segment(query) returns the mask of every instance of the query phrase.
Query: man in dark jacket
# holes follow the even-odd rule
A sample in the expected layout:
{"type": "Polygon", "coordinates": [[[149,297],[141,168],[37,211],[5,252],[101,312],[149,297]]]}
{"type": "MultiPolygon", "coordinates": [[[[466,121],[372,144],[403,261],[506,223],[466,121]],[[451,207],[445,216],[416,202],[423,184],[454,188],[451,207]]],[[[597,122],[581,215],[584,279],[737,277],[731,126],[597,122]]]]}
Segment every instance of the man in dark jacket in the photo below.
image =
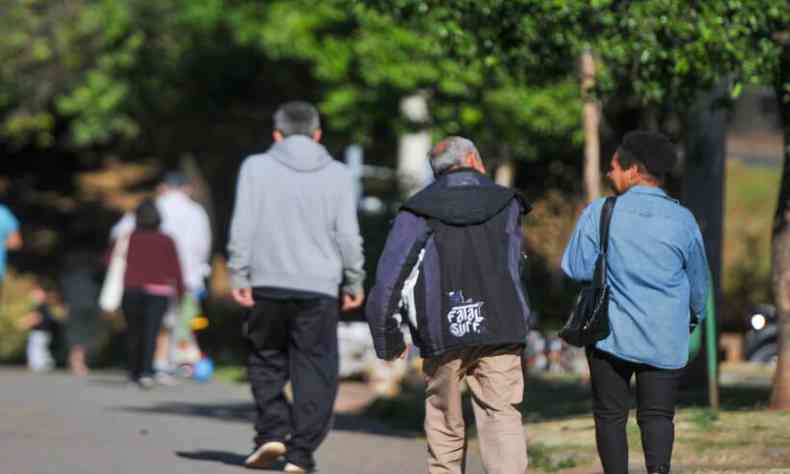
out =
{"type": "Polygon", "coordinates": [[[437,181],[407,201],[395,220],[378,265],[375,285],[369,296],[366,312],[378,357],[385,359],[405,357],[406,349],[400,323],[406,322],[424,360],[423,367],[427,382],[425,430],[428,444],[430,473],[461,473],[465,455],[465,427],[461,406],[461,384],[465,378],[471,391],[483,463],[488,474],[525,473],[527,466],[526,442],[518,405],[523,399],[523,377],[521,356],[526,335],[529,310],[519,276],[521,241],[521,217],[529,207],[513,190],[496,185],[484,175],[485,168],[473,142],[461,137],[449,137],[437,144],[428,156],[437,181]]]}

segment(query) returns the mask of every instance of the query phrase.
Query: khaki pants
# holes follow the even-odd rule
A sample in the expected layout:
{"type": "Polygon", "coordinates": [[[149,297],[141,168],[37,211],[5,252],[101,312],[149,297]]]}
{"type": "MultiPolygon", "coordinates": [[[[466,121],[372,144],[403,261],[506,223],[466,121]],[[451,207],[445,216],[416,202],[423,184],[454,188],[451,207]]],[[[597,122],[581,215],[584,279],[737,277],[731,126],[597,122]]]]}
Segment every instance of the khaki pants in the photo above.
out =
{"type": "Polygon", "coordinates": [[[471,393],[483,464],[487,474],[522,474],[527,472],[527,451],[525,433],[520,412],[515,405],[522,402],[524,386],[521,354],[522,346],[502,346],[470,348],[425,360],[423,366],[426,379],[426,404],[425,429],[428,445],[428,470],[430,474],[461,474],[465,472],[466,430],[462,412],[461,385],[465,378],[471,393]]]}

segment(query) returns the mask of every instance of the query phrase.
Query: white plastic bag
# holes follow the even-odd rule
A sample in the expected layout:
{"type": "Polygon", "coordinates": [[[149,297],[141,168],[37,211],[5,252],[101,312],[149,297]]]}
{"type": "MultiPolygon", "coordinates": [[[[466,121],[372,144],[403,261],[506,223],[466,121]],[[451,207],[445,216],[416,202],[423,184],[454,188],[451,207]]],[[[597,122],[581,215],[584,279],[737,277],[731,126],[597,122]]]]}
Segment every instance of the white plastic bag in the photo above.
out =
{"type": "Polygon", "coordinates": [[[124,277],[126,269],[128,247],[129,243],[129,234],[123,234],[118,240],[113,250],[110,261],[101,290],[99,297],[99,305],[102,310],[106,312],[111,312],[115,311],[120,307],[123,294],[124,284],[124,277]]]}

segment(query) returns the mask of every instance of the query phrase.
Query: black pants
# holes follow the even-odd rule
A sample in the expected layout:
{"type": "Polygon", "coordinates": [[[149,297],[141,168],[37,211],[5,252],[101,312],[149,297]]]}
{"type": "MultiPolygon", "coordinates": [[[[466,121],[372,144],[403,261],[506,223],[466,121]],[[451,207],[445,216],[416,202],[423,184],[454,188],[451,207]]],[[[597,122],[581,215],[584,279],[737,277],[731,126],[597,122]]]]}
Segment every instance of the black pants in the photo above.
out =
{"type": "Polygon", "coordinates": [[[160,330],[163,319],[168,307],[168,298],[164,296],[153,295],[138,289],[126,289],[123,294],[122,308],[127,324],[128,356],[128,367],[130,378],[136,381],[141,377],[154,375],[153,358],[157,336],[160,330]]]}
{"type": "Polygon", "coordinates": [[[628,474],[628,448],[626,432],[626,424],[631,403],[630,379],[636,373],[637,416],[648,472],[669,472],[674,439],[674,419],[677,387],[683,369],[672,370],[655,368],[647,365],[628,362],[598,350],[588,348],[587,353],[591,376],[597,449],[606,474],[628,474]]]}
{"type": "Polygon", "coordinates": [[[338,344],[337,339],[338,299],[329,297],[320,297],[305,299],[275,299],[263,297],[255,290],[255,306],[245,322],[244,332],[251,349],[248,364],[248,373],[257,410],[255,444],[259,445],[269,441],[284,441],[288,450],[285,458],[290,462],[312,470],[315,464],[313,454],[330,429],[338,382],[338,344]],[[289,405],[282,390],[290,378],[293,390],[293,406],[289,405]]]}

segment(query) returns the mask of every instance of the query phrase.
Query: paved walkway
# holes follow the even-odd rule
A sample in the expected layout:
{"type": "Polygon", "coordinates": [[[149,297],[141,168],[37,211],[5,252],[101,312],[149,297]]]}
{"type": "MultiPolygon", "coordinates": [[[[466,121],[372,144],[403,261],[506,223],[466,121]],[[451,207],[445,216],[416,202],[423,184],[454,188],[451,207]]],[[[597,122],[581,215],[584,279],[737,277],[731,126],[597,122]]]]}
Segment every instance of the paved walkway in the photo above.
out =
{"type": "MultiPolygon", "coordinates": [[[[1,368],[0,374],[0,471],[4,474],[202,474],[244,473],[242,463],[251,446],[253,407],[248,389],[245,385],[203,384],[188,383],[146,392],[128,384],[122,373],[99,373],[83,378],[72,377],[62,372],[47,374],[31,374],[21,369],[1,368]]],[[[418,433],[394,432],[374,421],[347,413],[338,413],[334,428],[316,455],[321,474],[396,474],[425,472],[425,443],[418,433]]],[[[354,398],[354,389],[352,384],[345,388],[338,407],[348,409],[348,400],[354,398]]],[[[478,455],[471,453],[467,473],[482,473],[478,455]]]]}

